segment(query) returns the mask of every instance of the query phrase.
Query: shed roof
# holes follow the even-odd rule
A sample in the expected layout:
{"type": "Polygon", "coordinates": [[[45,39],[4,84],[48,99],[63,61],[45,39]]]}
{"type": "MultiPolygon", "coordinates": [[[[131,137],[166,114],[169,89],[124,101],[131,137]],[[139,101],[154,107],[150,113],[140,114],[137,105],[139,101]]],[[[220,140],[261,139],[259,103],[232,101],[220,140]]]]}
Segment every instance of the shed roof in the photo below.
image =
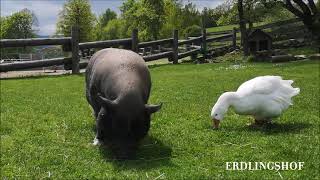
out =
{"type": "Polygon", "coordinates": [[[250,39],[255,36],[260,34],[267,37],[271,40],[272,40],[272,38],[269,34],[265,32],[260,29],[255,29],[255,30],[251,32],[248,36],[248,39],[250,39]]]}

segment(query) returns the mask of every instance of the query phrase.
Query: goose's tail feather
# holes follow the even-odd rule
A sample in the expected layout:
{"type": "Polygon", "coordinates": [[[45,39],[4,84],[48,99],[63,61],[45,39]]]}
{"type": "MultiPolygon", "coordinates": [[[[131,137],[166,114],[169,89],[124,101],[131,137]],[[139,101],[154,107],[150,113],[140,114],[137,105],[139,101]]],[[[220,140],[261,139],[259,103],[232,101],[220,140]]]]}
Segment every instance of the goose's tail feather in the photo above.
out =
{"type": "Polygon", "coordinates": [[[293,80],[281,80],[280,83],[281,84],[280,87],[276,93],[276,97],[277,101],[283,105],[283,109],[287,109],[288,107],[288,106],[292,105],[292,100],[290,99],[294,96],[298,95],[300,92],[300,88],[296,88],[292,87],[293,80]]]}
{"type": "Polygon", "coordinates": [[[290,85],[295,81],[292,80],[283,80],[284,84],[290,85]]]}
{"type": "Polygon", "coordinates": [[[291,94],[291,97],[298,95],[300,92],[300,88],[294,88],[294,90],[291,94]]]}

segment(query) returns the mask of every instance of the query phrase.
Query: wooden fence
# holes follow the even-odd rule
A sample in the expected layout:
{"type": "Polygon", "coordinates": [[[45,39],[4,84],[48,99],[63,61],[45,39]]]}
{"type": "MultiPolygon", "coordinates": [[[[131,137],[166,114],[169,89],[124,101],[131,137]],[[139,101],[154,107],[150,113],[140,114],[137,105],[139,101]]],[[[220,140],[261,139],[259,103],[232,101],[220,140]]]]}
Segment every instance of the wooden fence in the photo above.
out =
{"type": "MultiPolygon", "coordinates": [[[[206,29],[202,30],[202,35],[185,40],[178,40],[179,32],[176,30],[173,31],[172,38],[158,40],[146,42],[139,42],[138,34],[138,30],[133,29],[131,38],[102,41],[79,43],[79,29],[76,27],[72,27],[71,37],[57,38],[45,38],[23,39],[3,39],[0,44],[0,48],[35,46],[50,45],[62,45],[64,52],[72,52],[70,57],[65,57],[50,59],[37,60],[11,63],[4,63],[0,64],[0,72],[4,72],[34,68],[58,65],[63,65],[68,68],[72,69],[72,73],[79,73],[79,70],[86,67],[87,62],[80,62],[80,57],[79,52],[92,52],[89,50],[96,48],[98,49],[112,47],[120,47],[125,49],[129,49],[142,55],[145,61],[151,61],[165,58],[177,65],[179,59],[190,56],[194,58],[199,54],[200,54],[204,57],[216,52],[235,49],[237,45],[237,34],[239,30],[235,28],[232,30],[206,33],[206,29]],[[144,53],[139,53],[139,50],[149,48],[151,49],[158,46],[160,50],[159,50],[147,55],[144,53]],[[215,42],[231,42],[230,45],[219,46],[214,44],[215,42]],[[213,44],[208,47],[209,42],[213,44]]],[[[273,37],[275,41],[282,40],[303,35],[306,35],[304,26],[301,23],[300,19],[295,18],[283,21],[279,21],[274,23],[253,27],[253,29],[262,29],[270,33],[273,37]],[[290,25],[295,25],[290,28],[290,32],[283,30],[290,25]]]]}
{"type": "Polygon", "coordinates": [[[79,51],[83,52],[90,49],[95,48],[121,47],[125,49],[129,49],[138,53],[139,49],[143,48],[159,46],[164,46],[168,47],[165,52],[159,52],[154,54],[143,56],[144,61],[151,61],[166,58],[174,64],[177,64],[179,59],[189,56],[194,57],[201,53],[206,58],[208,51],[213,51],[216,49],[207,49],[207,43],[233,38],[233,43],[229,48],[236,48],[236,31],[221,36],[212,38],[207,38],[206,30],[204,29],[201,36],[186,40],[179,40],[178,30],[174,30],[171,38],[145,42],[139,42],[138,34],[138,30],[133,29],[131,38],[113,40],[90,42],[79,43],[79,29],[76,27],[72,27],[71,37],[59,38],[45,38],[23,39],[3,39],[0,44],[0,48],[21,47],[30,46],[53,45],[62,45],[64,52],[72,52],[71,57],[67,57],[20,62],[10,63],[4,63],[0,64],[0,72],[14,71],[33,68],[53,66],[56,65],[63,65],[66,67],[71,67],[73,74],[79,73],[80,69],[86,67],[87,62],[80,62],[80,58],[79,51]],[[196,44],[201,45],[195,48],[188,48],[183,52],[179,51],[179,46],[185,45],[189,45],[191,44],[196,44]]]}
{"type": "MultiPolygon", "coordinates": [[[[293,38],[295,38],[303,36],[308,35],[307,29],[306,28],[303,24],[300,18],[294,18],[290,19],[262,25],[256,26],[251,29],[252,30],[259,29],[263,30],[267,32],[273,37],[273,41],[279,41],[288,39],[293,38]],[[289,31],[287,30],[290,29],[289,31]]],[[[208,32],[207,35],[210,36],[223,35],[230,34],[234,32],[236,32],[237,33],[241,31],[237,28],[233,29],[235,30],[229,30],[214,32],[208,32]]]]}

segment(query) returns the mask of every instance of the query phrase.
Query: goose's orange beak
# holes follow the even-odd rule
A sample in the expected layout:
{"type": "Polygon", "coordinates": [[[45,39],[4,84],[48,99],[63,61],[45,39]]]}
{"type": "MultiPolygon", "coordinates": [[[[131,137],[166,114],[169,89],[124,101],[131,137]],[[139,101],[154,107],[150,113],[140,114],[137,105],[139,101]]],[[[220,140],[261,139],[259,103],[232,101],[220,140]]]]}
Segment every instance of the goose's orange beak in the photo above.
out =
{"type": "Polygon", "coordinates": [[[213,129],[218,129],[219,128],[220,120],[214,119],[213,120],[213,129]]]}

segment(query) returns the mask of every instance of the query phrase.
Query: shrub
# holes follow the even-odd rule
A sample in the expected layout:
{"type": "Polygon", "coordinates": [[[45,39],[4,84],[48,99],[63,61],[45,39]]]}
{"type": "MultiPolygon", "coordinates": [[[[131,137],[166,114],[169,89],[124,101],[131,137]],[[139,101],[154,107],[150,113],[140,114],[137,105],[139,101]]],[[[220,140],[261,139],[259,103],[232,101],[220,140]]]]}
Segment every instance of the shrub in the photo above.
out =
{"type": "Polygon", "coordinates": [[[184,35],[185,37],[194,36],[200,36],[201,34],[201,30],[203,29],[199,26],[197,25],[193,25],[188,27],[184,30],[184,35]]]}
{"type": "Polygon", "coordinates": [[[254,57],[256,56],[251,55],[247,57],[247,62],[256,62],[258,60],[254,57]]]}
{"type": "Polygon", "coordinates": [[[119,19],[113,19],[108,22],[108,23],[103,29],[102,39],[105,40],[119,39],[124,37],[126,33],[126,32],[123,20],[119,19]]]}

